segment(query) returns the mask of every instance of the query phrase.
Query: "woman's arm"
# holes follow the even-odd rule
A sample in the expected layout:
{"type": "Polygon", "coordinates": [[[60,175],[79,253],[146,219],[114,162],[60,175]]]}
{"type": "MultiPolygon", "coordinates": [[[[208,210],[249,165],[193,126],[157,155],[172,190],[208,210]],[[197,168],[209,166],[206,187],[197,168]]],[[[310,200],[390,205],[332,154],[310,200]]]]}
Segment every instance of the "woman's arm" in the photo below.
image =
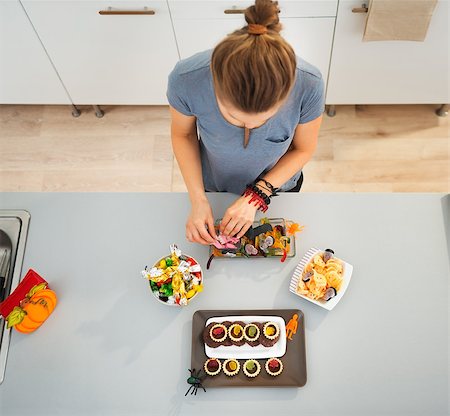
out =
{"type": "Polygon", "coordinates": [[[272,169],[264,175],[264,179],[271,183],[275,187],[279,187],[289,180],[294,174],[301,170],[304,166],[311,158],[317,146],[319,130],[322,120],[322,116],[321,116],[307,123],[297,125],[292,143],[292,148],[282,157],[280,159],[272,169]]]}
{"type": "Polygon", "coordinates": [[[213,243],[216,236],[214,228],[214,220],[211,208],[205,193],[202,175],[199,144],[196,128],[196,117],[192,116],[187,116],[170,107],[172,120],[171,127],[172,146],[189,194],[192,210],[186,225],[186,236],[189,241],[196,242],[203,244],[209,244],[213,243]]]}
{"type": "MultiPolygon", "coordinates": [[[[278,188],[290,179],[296,173],[301,170],[304,166],[311,158],[317,146],[319,131],[322,119],[322,116],[303,124],[298,124],[295,131],[291,149],[283,156],[279,160],[273,168],[262,177],[275,187],[278,188]]],[[[250,198],[241,196],[228,208],[221,223],[220,232],[226,235],[235,235],[239,238],[243,236],[253,223],[255,214],[257,210],[255,206],[248,203],[250,198]]],[[[259,188],[268,195],[271,194],[266,189],[259,188]]]]}

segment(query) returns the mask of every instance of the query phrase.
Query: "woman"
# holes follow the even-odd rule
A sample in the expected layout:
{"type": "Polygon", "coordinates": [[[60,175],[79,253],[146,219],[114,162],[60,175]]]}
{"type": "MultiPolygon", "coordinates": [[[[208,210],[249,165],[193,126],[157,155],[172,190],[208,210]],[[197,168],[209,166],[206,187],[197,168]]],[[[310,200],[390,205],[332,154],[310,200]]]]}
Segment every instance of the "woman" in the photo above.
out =
{"type": "Polygon", "coordinates": [[[202,52],[179,62],[169,76],[168,97],[172,119],[171,129],[173,149],[189,193],[192,208],[186,224],[186,236],[189,241],[212,245],[217,237],[214,228],[214,217],[204,191],[229,192],[241,195],[227,210],[222,220],[219,231],[224,235],[242,237],[252,224],[258,209],[265,211],[276,191],[298,191],[301,185],[303,167],[309,160],[315,150],[324,106],[323,81],[319,70],[296,56],[291,46],[281,37],[277,3],[267,0],[256,0],[256,4],[245,10],[246,26],[229,35],[211,51],[202,52]]]}

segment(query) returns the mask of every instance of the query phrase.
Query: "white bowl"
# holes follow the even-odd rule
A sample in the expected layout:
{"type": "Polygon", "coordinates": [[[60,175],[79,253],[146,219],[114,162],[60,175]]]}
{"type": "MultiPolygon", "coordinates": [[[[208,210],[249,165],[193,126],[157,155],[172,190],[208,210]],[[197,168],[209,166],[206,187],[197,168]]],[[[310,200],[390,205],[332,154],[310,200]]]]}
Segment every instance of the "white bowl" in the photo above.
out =
{"type": "MultiPolygon", "coordinates": [[[[188,301],[188,305],[183,305],[175,303],[169,303],[162,301],[159,297],[158,292],[152,290],[150,284],[150,279],[148,283],[149,284],[150,290],[154,297],[161,303],[167,306],[174,306],[179,307],[188,306],[192,300],[193,299],[200,293],[196,292],[188,301]]],[[[195,261],[195,262],[200,268],[200,280],[203,285],[203,272],[199,263],[195,258],[187,254],[183,253],[182,254],[182,255],[195,261]]],[[[167,255],[162,257],[154,263],[152,267],[157,267],[161,261],[167,258],[167,257],[171,257],[171,253],[167,255]]]]}
{"type": "Polygon", "coordinates": [[[297,293],[298,282],[302,275],[303,271],[306,266],[316,254],[326,251],[316,248],[311,248],[304,256],[297,266],[291,279],[289,290],[296,295],[325,309],[332,310],[342,298],[350,282],[353,270],[353,266],[350,264],[345,262],[338,256],[336,256],[343,264],[344,269],[342,286],[335,296],[328,301],[314,300],[304,295],[297,293]]]}

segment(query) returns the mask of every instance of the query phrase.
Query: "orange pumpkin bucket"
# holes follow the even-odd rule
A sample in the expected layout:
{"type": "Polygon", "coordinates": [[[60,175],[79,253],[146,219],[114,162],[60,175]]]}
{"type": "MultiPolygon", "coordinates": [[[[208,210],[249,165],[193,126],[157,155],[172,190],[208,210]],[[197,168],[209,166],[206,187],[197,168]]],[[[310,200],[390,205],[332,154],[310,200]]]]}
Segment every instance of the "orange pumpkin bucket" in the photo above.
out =
{"type": "Polygon", "coordinates": [[[0,314],[6,319],[8,328],[13,327],[18,331],[24,333],[31,333],[41,326],[53,311],[57,303],[57,297],[54,291],[49,288],[47,282],[33,270],[31,268],[11,295],[0,304],[0,314]]]}

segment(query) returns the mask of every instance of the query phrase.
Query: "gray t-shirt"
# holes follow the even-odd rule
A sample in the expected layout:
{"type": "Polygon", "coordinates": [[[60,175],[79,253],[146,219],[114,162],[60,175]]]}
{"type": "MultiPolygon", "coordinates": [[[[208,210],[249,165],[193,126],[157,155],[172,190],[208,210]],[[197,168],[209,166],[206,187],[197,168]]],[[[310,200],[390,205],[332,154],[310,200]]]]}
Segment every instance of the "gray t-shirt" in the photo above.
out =
{"type": "MultiPolygon", "coordinates": [[[[247,184],[253,181],[260,175],[270,170],[287,151],[292,141],[297,125],[311,121],[320,116],[324,109],[324,85],[320,71],[297,56],[297,75],[294,87],[286,101],[276,114],[263,125],[250,131],[248,146],[244,149],[244,128],[232,125],[222,115],[217,104],[210,65],[212,50],[208,50],[178,62],[169,76],[167,95],[170,105],[184,115],[196,117],[199,136],[203,179],[205,190],[240,194],[244,191],[247,184]]],[[[292,189],[296,184],[301,172],[299,171],[281,187],[282,191],[292,189]]]]}

